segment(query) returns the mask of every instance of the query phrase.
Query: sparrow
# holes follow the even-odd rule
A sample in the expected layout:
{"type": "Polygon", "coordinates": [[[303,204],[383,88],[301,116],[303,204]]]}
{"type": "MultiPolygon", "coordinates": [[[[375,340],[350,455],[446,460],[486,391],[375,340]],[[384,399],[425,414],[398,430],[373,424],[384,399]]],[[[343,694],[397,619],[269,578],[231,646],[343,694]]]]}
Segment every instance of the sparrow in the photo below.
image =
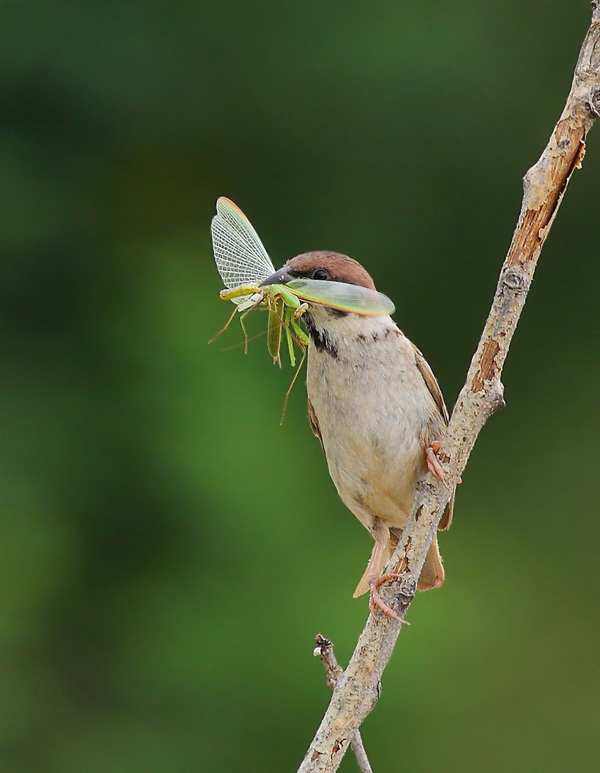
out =
{"type": "MultiPolygon", "coordinates": [[[[342,501],[370,533],[375,543],[366,569],[354,593],[355,598],[370,590],[370,608],[373,613],[378,609],[400,622],[406,622],[380,597],[379,586],[393,575],[382,575],[411,512],[417,480],[429,471],[444,481],[443,471],[436,454],[448,428],[448,414],[438,383],[421,352],[400,330],[390,316],[366,316],[310,302],[302,318],[309,336],[307,372],[308,413],[310,425],[325,453],[330,475],[342,501]]],[[[343,282],[375,290],[373,279],[359,262],[343,254],[327,251],[300,253],[261,284],[284,284],[298,278],[343,282]]],[[[416,587],[420,590],[436,589],[444,583],[444,570],[435,534],[416,587]]],[[[438,528],[445,531],[452,522],[454,491],[438,528]]]]}

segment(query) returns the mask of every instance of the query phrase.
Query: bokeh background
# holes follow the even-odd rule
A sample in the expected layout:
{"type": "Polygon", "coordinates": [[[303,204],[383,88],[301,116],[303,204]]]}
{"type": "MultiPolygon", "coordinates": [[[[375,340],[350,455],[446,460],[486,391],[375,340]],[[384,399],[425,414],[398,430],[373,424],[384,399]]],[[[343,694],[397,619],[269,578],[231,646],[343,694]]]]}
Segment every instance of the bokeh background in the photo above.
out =
{"type": "MultiPolygon", "coordinates": [[[[371,549],[370,537],[339,501],[306,420],[304,385],[297,384],[283,429],[278,422],[291,370],[272,368],[261,337],[243,355],[238,327],[206,346],[229,313],[211,255],[209,224],[217,195],[229,195],[247,212],[277,264],[305,249],[332,248],[359,258],[396,303],[398,323],[426,354],[452,407],[478,339],[519,209],[522,175],[537,158],[562,107],[590,12],[584,0],[377,2],[187,2],[183,0],[7,2],[0,23],[2,337],[0,579],[0,767],[8,773],[295,771],[329,699],[320,663],[310,655],[317,631],[331,637],[344,664],[367,615],[366,601],[351,596],[371,549]]],[[[551,234],[505,370],[507,408],[485,426],[458,494],[454,527],[440,539],[449,578],[443,590],[419,596],[385,677],[382,698],[364,727],[365,742],[376,771],[568,771],[593,769],[597,760],[598,676],[598,378],[597,330],[600,138],[596,128],[551,234]]],[[[263,330],[265,317],[255,315],[250,332],[263,330]]],[[[355,769],[349,754],[341,770],[355,769]]]]}

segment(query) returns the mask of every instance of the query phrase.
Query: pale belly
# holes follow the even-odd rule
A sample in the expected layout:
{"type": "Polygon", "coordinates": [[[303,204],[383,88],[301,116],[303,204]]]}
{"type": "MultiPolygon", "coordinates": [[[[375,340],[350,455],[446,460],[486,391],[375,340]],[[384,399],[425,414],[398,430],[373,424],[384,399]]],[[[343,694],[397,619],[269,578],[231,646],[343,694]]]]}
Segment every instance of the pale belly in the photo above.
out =
{"type": "Polygon", "coordinates": [[[395,443],[364,442],[364,437],[352,432],[329,435],[323,439],[330,475],[342,500],[367,528],[371,529],[373,518],[378,518],[388,527],[403,527],[411,509],[417,479],[425,470],[423,448],[415,441],[409,446],[402,447],[395,443]]]}
{"type": "Polygon", "coordinates": [[[379,519],[388,527],[403,527],[410,512],[417,480],[426,470],[425,445],[423,439],[435,413],[435,405],[422,379],[415,368],[404,367],[403,358],[394,350],[387,359],[389,367],[383,370],[371,356],[361,357],[355,366],[312,349],[309,355],[307,378],[308,395],[317,419],[331,477],[342,500],[368,529],[372,530],[374,519],[379,519]]]}

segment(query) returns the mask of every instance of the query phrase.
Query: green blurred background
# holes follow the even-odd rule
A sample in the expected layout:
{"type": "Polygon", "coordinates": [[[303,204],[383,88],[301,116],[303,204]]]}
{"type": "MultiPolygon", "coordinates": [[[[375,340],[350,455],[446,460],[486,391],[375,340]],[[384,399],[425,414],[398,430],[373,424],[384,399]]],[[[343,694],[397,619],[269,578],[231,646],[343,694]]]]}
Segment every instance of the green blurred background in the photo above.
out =
{"type": "MultiPolygon", "coordinates": [[[[306,249],[334,248],[360,259],[396,303],[398,323],[426,354],[452,407],[478,339],[519,209],[522,175],[537,158],[562,107],[590,14],[587,1],[555,0],[388,2],[186,2],[182,0],[5,2],[0,25],[0,172],[3,321],[0,657],[0,768],[7,772],[295,771],[329,699],[320,663],[310,655],[317,631],[333,639],[345,664],[367,615],[366,601],[351,598],[372,547],[370,537],[339,501],[306,420],[304,386],[297,385],[283,429],[278,419],[291,371],[272,368],[261,338],[244,358],[237,326],[209,348],[206,343],[227,317],[210,248],[209,225],[217,195],[232,197],[252,220],[277,264],[306,249]]],[[[598,359],[597,330],[600,134],[596,129],[548,241],[504,374],[508,407],[484,428],[458,494],[454,527],[441,540],[448,580],[443,590],[419,596],[384,680],[382,699],[363,730],[375,771],[572,771],[593,769],[597,763],[598,623],[598,359]]],[[[249,321],[253,334],[264,328],[263,316],[249,321]]],[[[349,754],[341,770],[355,770],[349,754]]]]}

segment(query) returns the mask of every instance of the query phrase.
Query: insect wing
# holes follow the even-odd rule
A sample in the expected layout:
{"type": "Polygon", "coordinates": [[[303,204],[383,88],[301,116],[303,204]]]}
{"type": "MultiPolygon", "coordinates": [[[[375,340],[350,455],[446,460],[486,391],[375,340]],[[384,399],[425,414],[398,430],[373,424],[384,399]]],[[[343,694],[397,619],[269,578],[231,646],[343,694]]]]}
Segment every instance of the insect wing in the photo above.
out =
{"type": "Polygon", "coordinates": [[[371,289],[347,283],[306,279],[294,279],[286,284],[286,288],[290,290],[301,299],[343,311],[351,312],[367,316],[391,315],[395,309],[393,302],[383,294],[371,289]]]}
{"type": "MultiPolygon", "coordinates": [[[[258,284],[273,273],[275,269],[259,237],[249,221],[240,209],[228,198],[220,197],[217,202],[217,214],[212,218],[211,231],[215,261],[219,272],[226,287],[231,288],[246,284],[258,284]]],[[[243,298],[234,300],[239,303],[243,298]]]]}

